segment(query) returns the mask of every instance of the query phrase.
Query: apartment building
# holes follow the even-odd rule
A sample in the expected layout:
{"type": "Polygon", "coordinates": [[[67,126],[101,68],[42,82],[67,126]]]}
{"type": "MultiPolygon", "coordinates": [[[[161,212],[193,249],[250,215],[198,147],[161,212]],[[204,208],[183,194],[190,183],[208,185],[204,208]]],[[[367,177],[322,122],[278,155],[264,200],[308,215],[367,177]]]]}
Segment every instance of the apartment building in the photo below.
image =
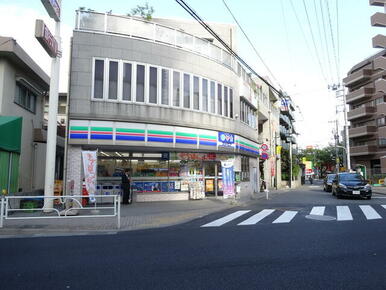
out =
{"type": "MultiPolygon", "coordinates": [[[[349,110],[347,117],[351,123],[349,131],[350,145],[350,156],[352,160],[352,168],[359,167],[366,167],[368,176],[370,177],[377,174],[386,173],[386,119],[385,121],[386,107],[385,97],[386,91],[386,74],[385,70],[386,66],[386,37],[383,35],[376,35],[372,40],[374,48],[383,48],[383,50],[364,60],[352,67],[343,81],[348,90],[346,98],[346,102],[349,106],[349,110]]],[[[371,22],[373,26],[386,27],[386,14],[377,12],[371,18],[371,22]]],[[[385,7],[385,0],[380,1],[370,0],[370,5],[385,7]]]]}

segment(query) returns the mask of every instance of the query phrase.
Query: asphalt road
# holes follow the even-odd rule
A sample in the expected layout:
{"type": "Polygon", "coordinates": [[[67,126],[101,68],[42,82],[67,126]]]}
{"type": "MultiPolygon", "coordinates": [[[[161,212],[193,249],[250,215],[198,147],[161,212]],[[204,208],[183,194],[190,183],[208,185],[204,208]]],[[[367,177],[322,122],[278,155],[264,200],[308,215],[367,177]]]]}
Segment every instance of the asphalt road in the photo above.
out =
{"type": "Polygon", "coordinates": [[[0,239],[0,289],[386,289],[386,209],[381,206],[386,204],[385,196],[376,196],[371,200],[339,200],[317,187],[306,186],[303,190],[285,193],[266,201],[259,201],[246,207],[236,208],[204,217],[182,225],[161,229],[120,233],[111,235],[7,239],[0,239]],[[271,214],[254,225],[237,225],[265,209],[274,210],[271,214]],[[202,227],[202,226],[241,210],[246,213],[220,226],[202,227]],[[307,217],[314,206],[325,206],[324,216],[332,218],[325,221],[307,217]],[[353,220],[341,221],[337,220],[337,206],[348,206],[353,220]],[[359,205],[370,205],[382,218],[367,219],[359,205]],[[297,212],[290,222],[272,223],[286,211],[297,212]]]}

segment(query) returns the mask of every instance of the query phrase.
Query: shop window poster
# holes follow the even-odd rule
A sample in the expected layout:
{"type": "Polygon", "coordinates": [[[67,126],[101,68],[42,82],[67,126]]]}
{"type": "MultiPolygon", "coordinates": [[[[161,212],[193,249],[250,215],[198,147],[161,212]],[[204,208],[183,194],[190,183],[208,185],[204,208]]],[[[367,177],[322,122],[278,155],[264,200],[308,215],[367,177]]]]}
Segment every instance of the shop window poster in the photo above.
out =
{"type": "Polygon", "coordinates": [[[133,189],[137,190],[139,192],[143,192],[144,190],[144,183],[142,182],[133,182],[133,186],[132,184],[133,189]]]}
{"type": "Polygon", "coordinates": [[[226,198],[230,198],[235,196],[235,182],[233,161],[223,161],[221,162],[222,176],[222,181],[223,197],[226,198]]]}
{"type": "Polygon", "coordinates": [[[175,182],[161,182],[161,191],[164,192],[174,192],[175,190],[175,182]]]}
{"type": "Polygon", "coordinates": [[[160,182],[144,182],[144,191],[147,192],[160,192],[161,190],[160,182]]]}

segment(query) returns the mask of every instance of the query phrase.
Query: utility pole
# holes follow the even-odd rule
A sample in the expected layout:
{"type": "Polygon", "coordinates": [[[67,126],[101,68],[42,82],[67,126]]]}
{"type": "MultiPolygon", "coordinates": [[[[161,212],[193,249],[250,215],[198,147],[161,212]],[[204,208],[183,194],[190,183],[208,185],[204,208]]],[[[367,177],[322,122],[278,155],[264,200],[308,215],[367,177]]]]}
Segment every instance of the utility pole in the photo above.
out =
{"type": "MultiPolygon", "coordinates": [[[[337,99],[341,97],[342,97],[343,106],[344,122],[345,145],[346,161],[345,163],[346,167],[347,172],[351,169],[350,152],[349,138],[348,127],[347,110],[346,99],[345,88],[340,83],[338,84],[334,84],[328,87],[332,90],[337,92],[336,93],[336,97],[337,99]]],[[[338,111],[336,108],[336,114],[338,117],[338,111]]]]}
{"type": "Polygon", "coordinates": [[[293,176],[292,167],[292,124],[290,127],[289,141],[291,142],[289,142],[290,146],[289,151],[290,167],[289,174],[290,172],[289,177],[289,187],[292,188],[292,174],[293,176]]]}
{"type": "Polygon", "coordinates": [[[339,171],[339,163],[338,146],[339,141],[338,126],[338,120],[335,121],[336,127],[336,131],[334,136],[335,140],[335,163],[336,167],[335,170],[338,175],[339,171]]]}
{"type": "Polygon", "coordinates": [[[38,38],[39,42],[44,46],[48,44],[49,45],[56,42],[55,48],[49,47],[51,48],[47,51],[52,58],[51,65],[50,87],[49,94],[49,106],[48,119],[47,138],[46,161],[45,173],[44,202],[44,212],[51,212],[53,209],[53,199],[48,197],[54,195],[53,188],[54,190],[56,152],[57,128],[58,95],[59,87],[60,60],[61,54],[60,17],[61,19],[61,0],[40,0],[45,7],[50,17],[55,20],[55,33],[53,38],[46,26],[40,23],[39,29],[42,26],[43,35],[38,38]],[[48,42],[47,43],[47,38],[52,41],[48,42]]]}
{"type": "Polygon", "coordinates": [[[342,87],[343,98],[344,114],[345,139],[346,155],[346,170],[349,171],[351,170],[350,150],[349,139],[348,124],[347,113],[346,96],[345,89],[346,88],[342,87]]]}

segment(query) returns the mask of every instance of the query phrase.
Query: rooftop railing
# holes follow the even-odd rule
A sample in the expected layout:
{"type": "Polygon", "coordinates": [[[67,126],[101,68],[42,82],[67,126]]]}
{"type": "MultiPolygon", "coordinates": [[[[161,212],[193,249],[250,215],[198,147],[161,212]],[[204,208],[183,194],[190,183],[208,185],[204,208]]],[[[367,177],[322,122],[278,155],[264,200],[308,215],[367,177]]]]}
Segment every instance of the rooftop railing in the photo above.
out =
{"type": "Polygon", "coordinates": [[[134,38],[163,44],[195,53],[201,55],[217,62],[227,67],[237,73],[237,61],[230,53],[207,40],[203,39],[182,31],[169,27],[137,18],[126,16],[113,15],[109,14],[90,11],[78,11],[76,13],[76,30],[98,32],[110,34],[116,34],[134,38]]]}

